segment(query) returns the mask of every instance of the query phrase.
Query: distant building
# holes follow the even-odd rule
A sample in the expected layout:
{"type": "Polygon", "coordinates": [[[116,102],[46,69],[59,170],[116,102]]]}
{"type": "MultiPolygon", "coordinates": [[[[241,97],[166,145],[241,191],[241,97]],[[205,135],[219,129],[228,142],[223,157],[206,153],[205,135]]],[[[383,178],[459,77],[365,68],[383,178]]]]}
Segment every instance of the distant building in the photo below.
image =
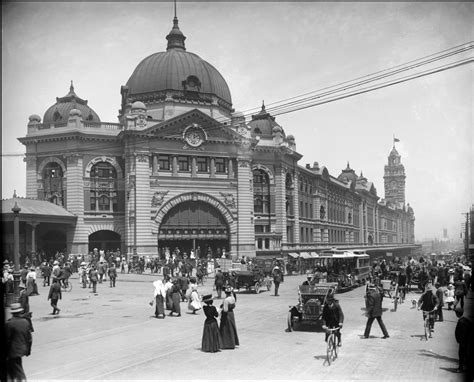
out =
{"type": "MultiPolygon", "coordinates": [[[[75,216],[74,224],[35,224],[36,250],[57,248],[72,253],[88,253],[94,248],[114,250],[118,248],[127,255],[163,255],[165,247],[189,253],[192,248],[199,256],[227,254],[242,256],[278,256],[301,251],[313,251],[334,246],[343,247],[400,246],[414,243],[414,213],[409,204],[405,204],[405,175],[400,156],[393,145],[384,175],[385,199],[380,199],[373,183],[347,166],[338,177],[330,175],[328,169],[318,164],[300,166],[295,137],[288,135],[264,107],[247,123],[243,114],[234,110],[228,85],[216,68],[185,48],[185,38],[175,18],[167,40],[167,51],[152,54],[140,62],[121,90],[122,98],[117,123],[104,122],[85,100],[78,96],[72,82],[68,95],[59,98],[43,115],[30,115],[26,136],[18,139],[26,146],[26,197],[58,204],[75,216]],[[52,248],[51,238],[58,238],[52,248]]],[[[31,251],[29,236],[22,244],[22,251],[31,251]]],[[[32,235],[29,228],[25,235],[32,235]]]]}

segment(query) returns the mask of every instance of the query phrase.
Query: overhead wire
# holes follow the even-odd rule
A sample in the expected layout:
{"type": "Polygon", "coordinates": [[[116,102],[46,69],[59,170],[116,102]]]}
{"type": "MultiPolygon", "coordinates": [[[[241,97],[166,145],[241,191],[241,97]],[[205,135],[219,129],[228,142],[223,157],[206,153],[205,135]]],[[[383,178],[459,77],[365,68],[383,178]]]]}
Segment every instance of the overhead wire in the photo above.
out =
{"type": "MultiPolygon", "coordinates": [[[[456,61],[455,65],[448,64],[434,68],[424,72],[386,82],[359,90],[356,89],[363,85],[402,73],[467,51],[474,48],[473,42],[466,43],[401,64],[344,82],[283,100],[267,104],[265,111],[274,116],[285,114],[346,98],[365,93],[404,82],[424,76],[446,70],[472,62],[472,59],[463,60],[467,62],[456,61]],[[352,93],[343,93],[350,89],[354,89],[352,93]],[[275,105],[272,107],[267,107],[271,105],[275,105]],[[330,96],[334,98],[326,98],[330,96]],[[326,91],[330,89],[334,90],[326,91]]],[[[210,123],[205,123],[203,127],[208,131],[222,128],[224,123],[230,121],[230,118],[223,118],[217,117],[210,123]]],[[[102,144],[98,143],[95,146],[90,144],[83,148],[73,148],[76,153],[96,153],[95,150],[104,148],[102,144]]],[[[122,144],[118,143],[107,148],[111,151],[122,148],[122,144]]],[[[22,156],[26,154],[2,153],[2,156],[22,156]]],[[[243,113],[243,117],[245,121],[255,113],[243,113]]],[[[136,141],[139,144],[147,142],[150,136],[136,141]]],[[[167,136],[172,139],[181,135],[167,136]]],[[[54,150],[47,153],[50,154],[58,151],[54,150]]]]}

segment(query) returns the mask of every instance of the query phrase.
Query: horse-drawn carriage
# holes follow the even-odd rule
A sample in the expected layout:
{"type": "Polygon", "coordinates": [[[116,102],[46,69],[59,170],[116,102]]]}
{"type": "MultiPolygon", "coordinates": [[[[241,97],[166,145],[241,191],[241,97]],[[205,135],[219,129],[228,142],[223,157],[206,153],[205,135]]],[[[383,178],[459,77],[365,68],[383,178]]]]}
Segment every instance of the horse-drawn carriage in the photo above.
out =
{"type": "Polygon", "coordinates": [[[230,272],[236,289],[241,290],[239,289],[245,288],[248,290],[253,290],[257,293],[259,293],[261,289],[266,287],[268,291],[271,289],[272,282],[270,278],[266,276],[261,272],[248,271],[242,270],[233,270],[230,272]]]}
{"type": "Polygon", "coordinates": [[[288,315],[288,332],[295,330],[297,324],[305,323],[316,324],[320,324],[323,308],[328,294],[337,292],[338,282],[330,282],[328,283],[320,283],[312,285],[301,285],[298,289],[298,301],[297,305],[290,307],[288,315]]]}

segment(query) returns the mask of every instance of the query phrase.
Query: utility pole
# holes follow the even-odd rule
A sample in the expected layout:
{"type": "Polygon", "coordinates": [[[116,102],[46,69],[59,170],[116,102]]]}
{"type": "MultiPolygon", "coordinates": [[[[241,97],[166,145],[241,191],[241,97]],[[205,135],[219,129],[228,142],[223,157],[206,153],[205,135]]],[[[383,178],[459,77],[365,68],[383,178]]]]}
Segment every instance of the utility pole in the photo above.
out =
{"type": "Polygon", "coordinates": [[[466,212],[468,213],[463,213],[461,214],[466,216],[466,220],[464,228],[465,233],[464,236],[464,247],[466,259],[469,260],[469,253],[470,233],[470,229],[469,231],[470,226],[469,221],[470,216],[470,212],[466,212]]]}

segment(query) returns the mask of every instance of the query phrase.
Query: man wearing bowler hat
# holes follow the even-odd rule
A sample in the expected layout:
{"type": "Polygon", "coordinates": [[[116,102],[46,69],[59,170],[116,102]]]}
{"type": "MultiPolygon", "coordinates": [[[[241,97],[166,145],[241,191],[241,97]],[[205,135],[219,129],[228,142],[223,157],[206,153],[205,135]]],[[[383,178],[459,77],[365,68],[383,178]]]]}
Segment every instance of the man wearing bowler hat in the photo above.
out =
{"type": "Polygon", "coordinates": [[[10,312],[13,316],[5,323],[6,349],[6,373],[9,380],[26,380],[26,376],[23,369],[22,362],[22,356],[29,356],[31,352],[32,341],[31,328],[29,321],[23,317],[22,318],[23,309],[19,303],[13,303],[10,307],[10,312]]]}

